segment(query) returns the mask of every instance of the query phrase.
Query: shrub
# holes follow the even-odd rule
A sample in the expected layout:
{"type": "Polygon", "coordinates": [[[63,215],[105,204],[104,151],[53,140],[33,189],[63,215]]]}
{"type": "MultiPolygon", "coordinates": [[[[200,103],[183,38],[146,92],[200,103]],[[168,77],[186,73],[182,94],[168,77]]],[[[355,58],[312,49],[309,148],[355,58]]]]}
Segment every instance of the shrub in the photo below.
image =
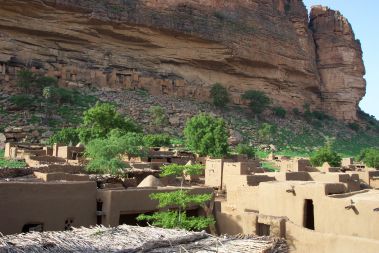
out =
{"type": "Polygon", "coordinates": [[[9,98],[9,101],[17,107],[21,109],[23,109],[30,108],[33,103],[34,99],[29,95],[23,94],[19,95],[15,95],[9,98]]]}
{"type": "Polygon", "coordinates": [[[358,132],[360,128],[359,124],[358,124],[354,122],[355,123],[350,123],[349,122],[348,127],[357,132],[358,132]]]}
{"type": "Polygon", "coordinates": [[[20,88],[24,90],[25,93],[28,93],[31,88],[33,87],[36,77],[36,75],[32,72],[28,70],[21,70],[17,72],[17,84],[20,88]]]}
{"type": "Polygon", "coordinates": [[[242,99],[248,100],[249,101],[249,105],[251,109],[255,114],[259,114],[263,112],[270,104],[271,102],[269,98],[264,92],[260,91],[252,90],[248,90],[250,91],[246,91],[242,96],[242,99]]]}
{"type": "Polygon", "coordinates": [[[379,149],[375,148],[370,148],[362,150],[357,158],[358,161],[362,161],[368,166],[374,168],[379,169],[379,149]]]}
{"type": "Polygon", "coordinates": [[[213,101],[213,104],[218,107],[225,107],[229,101],[229,97],[227,89],[220,84],[218,83],[217,83],[213,85],[210,91],[211,97],[213,101]]]}
{"type": "Polygon", "coordinates": [[[48,77],[38,76],[40,77],[36,77],[35,84],[36,88],[40,89],[41,90],[46,87],[50,86],[54,87],[58,85],[58,80],[56,78],[52,77],[48,77]]]}
{"type": "Polygon", "coordinates": [[[280,107],[275,107],[272,109],[275,116],[282,118],[285,118],[286,114],[286,110],[282,107],[278,106],[280,107]]]}
{"type": "Polygon", "coordinates": [[[78,129],[76,128],[64,128],[62,129],[49,138],[48,143],[51,145],[55,143],[57,143],[67,145],[71,144],[75,145],[79,143],[80,142],[79,138],[78,129]]]}
{"type": "Polygon", "coordinates": [[[274,133],[275,133],[276,129],[277,128],[273,125],[267,123],[263,123],[259,130],[258,131],[258,135],[260,140],[264,142],[267,142],[271,140],[274,133]]]}
{"type": "Polygon", "coordinates": [[[166,147],[170,146],[171,142],[171,139],[169,135],[165,134],[151,134],[149,135],[145,135],[143,138],[144,144],[148,147],[166,147]]]}
{"type": "Polygon", "coordinates": [[[86,147],[86,156],[91,159],[86,167],[87,172],[117,174],[120,170],[127,167],[126,163],[122,161],[121,156],[125,154],[132,156],[144,156],[146,151],[143,145],[142,136],[141,134],[133,133],[128,133],[124,135],[118,130],[113,130],[110,134],[108,138],[103,138],[91,140],[86,147]]]}
{"type": "Polygon", "coordinates": [[[316,151],[317,152],[313,155],[312,155],[310,160],[312,165],[315,166],[322,166],[324,162],[328,162],[332,167],[340,167],[341,163],[342,157],[332,149],[332,144],[328,143],[326,143],[328,144],[316,151]]]}
{"type": "Polygon", "coordinates": [[[185,141],[188,148],[202,156],[208,155],[214,157],[222,157],[227,154],[228,150],[228,131],[224,120],[220,118],[213,117],[207,114],[200,114],[193,117],[187,121],[184,131],[185,141]]]}
{"type": "Polygon", "coordinates": [[[293,108],[292,112],[293,112],[294,115],[299,116],[301,113],[299,109],[297,108],[293,108]]]}
{"type": "Polygon", "coordinates": [[[135,132],[141,132],[140,127],[132,120],[128,118],[125,118],[119,114],[114,106],[110,104],[106,103],[96,103],[96,105],[85,112],[84,111],[83,122],[79,130],[79,135],[81,142],[86,143],[93,139],[104,138],[114,129],[119,129],[122,133],[135,132]]]}
{"type": "Polygon", "coordinates": [[[241,155],[247,155],[248,158],[255,158],[256,156],[256,150],[252,147],[251,147],[246,144],[239,144],[236,148],[236,152],[241,155]]]}
{"type": "Polygon", "coordinates": [[[155,127],[162,127],[168,125],[168,118],[166,114],[164,109],[160,106],[151,106],[149,109],[151,120],[151,124],[155,127]]]}

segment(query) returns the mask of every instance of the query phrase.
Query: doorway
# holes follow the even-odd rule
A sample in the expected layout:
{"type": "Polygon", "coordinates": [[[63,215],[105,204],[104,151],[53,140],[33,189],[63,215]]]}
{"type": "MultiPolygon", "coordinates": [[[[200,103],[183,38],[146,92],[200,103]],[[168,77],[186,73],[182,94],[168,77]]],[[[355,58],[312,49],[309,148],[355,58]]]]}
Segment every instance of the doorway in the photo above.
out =
{"type": "Polygon", "coordinates": [[[311,199],[306,199],[304,205],[304,227],[308,229],[315,230],[314,221],[314,209],[313,200],[311,199]]]}

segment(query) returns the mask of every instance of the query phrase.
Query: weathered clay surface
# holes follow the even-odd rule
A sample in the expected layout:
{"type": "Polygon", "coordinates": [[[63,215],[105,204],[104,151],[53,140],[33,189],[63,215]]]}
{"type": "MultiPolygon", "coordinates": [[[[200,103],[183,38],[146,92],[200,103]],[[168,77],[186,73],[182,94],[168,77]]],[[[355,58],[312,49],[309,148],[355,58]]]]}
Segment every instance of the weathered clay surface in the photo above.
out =
{"type": "MultiPolygon", "coordinates": [[[[305,103],[311,104],[314,109],[323,109],[328,113],[344,120],[352,120],[356,118],[357,105],[364,93],[364,87],[357,82],[346,81],[335,85],[333,78],[338,75],[338,80],[354,79],[363,82],[362,71],[348,71],[361,61],[361,49],[356,46],[353,33],[350,28],[350,37],[338,34],[332,26],[328,25],[329,15],[320,15],[312,19],[317,46],[317,53],[312,31],[308,27],[307,10],[301,0],[129,0],[107,0],[103,1],[81,0],[74,1],[64,0],[27,1],[23,0],[0,0],[0,79],[3,87],[9,87],[14,81],[16,71],[26,66],[46,74],[58,77],[62,85],[73,86],[97,86],[105,89],[142,88],[148,89],[152,94],[161,94],[205,100],[209,99],[209,87],[217,81],[227,87],[235,104],[245,104],[239,97],[245,90],[256,89],[264,91],[273,99],[274,103],[289,109],[302,108],[305,103]],[[325,48],[334,47],[334,40],[343,42],[349,50],[346,54],[351,56],[329,64],[325,54],[319,47],[330,42],[325,48]]],[[[341,47],[341,55],[346,52],[341,47]]],[[[363,70],[363,64],[358,66],[363,70]]]]}

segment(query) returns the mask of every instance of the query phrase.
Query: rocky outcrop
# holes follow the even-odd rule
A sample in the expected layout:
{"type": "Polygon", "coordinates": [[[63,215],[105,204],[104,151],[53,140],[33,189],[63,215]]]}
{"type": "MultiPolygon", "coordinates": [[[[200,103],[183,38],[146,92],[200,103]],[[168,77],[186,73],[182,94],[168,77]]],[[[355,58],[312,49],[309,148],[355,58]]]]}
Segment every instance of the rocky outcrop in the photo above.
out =
{"type": "MultiPolygon", "coordinates": [[[[348,81],[343,89],[332,91],[333,81],[329,78],[324,58],[319,48],[322,35],[330,33],[337,38],[338,33],[328,32],[331,26],[317,26],[314,18],[313,31],[308,28],[308,17],[306,8],[301,0],[121,0],[96,1],[92,0],[46,0],[42,1],[0,0],[0,80],[5,88],[14,82],[16,71],[25,67],[59,78],[61,86],[94,86],[106,89],[127,89],[144,88],[157,95],[165,94],[174,96],[208,100],[210,86],[217,82],[227,86],[234,104],[246,104],[239,96],[248,89],[257,89],[266,92],[276,104],[288,109],[301,108],[307,103],[317,110],[322,110],[341,119],[354,120],[358,102],[363,95],[360,89],[351,88],[354,100],[348,101],[345,95],[350,88],[348,81]],[[313,37],[314,30],[316,41],[317,51],[313,37]]],[[[352,76],[350,72],[335,66],[333,71],[343,78],[352,76]]]]}
{"type": "Polygon", "coordinates": [[[315,42],[317,49],[317,63],[321,79],[321,85],[322,103],[324,111],[335,112],[334,115],[338,118],[350,121],[356,119],[356,110],[360,101],[365,94],[366,88],[366,82],[363,77],[365,73],[365,68],[363,63],[361,46],[359,40],[356,40],[351,26],[347,20],[338,12],[322,6],[316,6],[312,8],[310,16],[310,28],[312,29],[315,42]]]}

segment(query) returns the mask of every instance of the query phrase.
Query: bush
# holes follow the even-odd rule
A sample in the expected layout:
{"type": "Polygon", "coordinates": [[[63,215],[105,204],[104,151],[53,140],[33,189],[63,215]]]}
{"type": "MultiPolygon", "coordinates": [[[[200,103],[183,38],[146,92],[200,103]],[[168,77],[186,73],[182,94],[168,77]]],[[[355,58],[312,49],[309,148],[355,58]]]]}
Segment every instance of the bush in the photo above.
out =
{"type": "Polygon", "coordinates": [[[354,122],[355,123],[349,123],[348,126],[349,128],[357,132],[361,129],[360,128],[359,124],[358,124],[354,122]]]}
{"type": "Polygon", "coordinates": [[[36,88],[43,90],[43,88],[50,86],[54,87],[58,85],[58,80],[56,78],[52,77],[46,77],[40,76],[36,78],[35,83],[36,88]]]}
{"type": "Polygon", "coordinates": [[[312,155],[310,160],[312,165],[315,166],[321,166],[326,162],[327,162],[333,167],[340,167],[341,163],[342,157],[332,149],[332,144],[328,144],[316,151],[317,152],[313,155],[312,155]]]}
{"type": "Polygon", "coordinates": [[[171,142],[171,139],[169,135],[165,134],[151,134],[149,135],[145,135],[143,138],[144,144],[148,147],[166,147],[170,146],[171,142]]]}
{"type": "Polygon", "coordinates": [[[165,126],[169,124],[168,118],[166,114],[164,109],[160,106],[151,106],[149,109],[151,120],[151,124],[155,127],[161,127],[165,126]]]}
{"type": "Polygon", "coordinates": [[[15,95],[9,98],[9,101],[17,107],[21,109],[25,109],[30,108],[33,103],[34,99],[29,95],[23,94],[19,95],[15,95]]]}
{"type": "Polygon", "coordinates": [[[207,114],[200,114],[191,118],[186,124],[184,131],[185,141],[188,148],[202,156],[208,155],[214,157],[222,157],[227,154],[228,150],[228,131],[224,120],[220,118],[213,117],[207,114]]]}
{"type": "Polygon", "coordinates": [[[21,70],[17,72],[17,84],[20,88],[24,90],[25,93],[28,93],[31,88],[33,87],[36,77],[36,75],[32,72],[28,70],[21,70]]]}
{"type": "Polygon", "coordinates": [[[141,134],[133,133],[128,133],[124,135],[118,130],[113,130],[110,134],[108,138],[103,138],[91,140],[86,147],[86,157],[91,158],[86,168],[87,172],[106,174],[104,173],[116,174],[122,169],[127,167],[126,163],[122,161],[121,156],[127,154],[130,156],[144,156],[146,151],[143,145],[142,136],[141,134]]]}
{"type": "Polygon", "coordinates": [[[239,144],[236,148],[236,152],[241,155],[247,155],[248,158],[255,158],[256,156],[256,150],[252,147],[251,147],[246,144],[239,144]]]}
{"type": "Polygon", "coordinates": [[[260,91],[252,90],[248,90],[250,91],[246,91],[242,96],[242,99],[248,100],[249,101],[249,105],[251,109],[255,114],[259,114],[263,112],[270,104],[271,102],[269,98],[264,92],[260,91]]]}
{"type": "Polygon", "coordinates": [[[217,83],[213,85],[210,91],[211,97],[213,101],[213,104],[218,107],[225,107],[229,101],[229,97],[227,89],[220,84],[218,83],[217,83]]]}
{"type": "Polygon", "coordinates": [[[62,129],[49,138],[48,143],[51,145],[55,143],[57,143],[67,145],[71,144],[74,145],[78,144],[80,142],[79,138],[78,129],[76,128],[64,128],[62,129]]]}
{"type": "Polygon", "coordinates": [[[258,131],[258,135],[260,140],[264,142],[268,142],[271,141],[272,137],[276,130],[276,127],[273,125],[267,123],[263,123],[259,130],[258,131]]]}
{"type": "Polygon", "coordinates": [[[301,113],[299,109],[297,108],[293,108],[292,112],[293,112],[294,115],[299,116],[301,113]]]}
{"type": "Polygon", "coordinates": [[[280,107],[275,107],[272,109],[275,116],[282,118],[285,118],[286,114],[286,110],[282,107],[278,106],[280,107]]]}
{"type": "Polygon", "coordinates": [[[375,148],[369,148],[361,151],[361,152],[357,158],[358,161],[362,161],[368,166],[374,168],[379,169],[379,149],[375,148]]]}
{"type": "Polygon", "coordinates": [[[83,122],[79,130],[79,136],[82,143],[87,143],[91,140],[100,138],[104,138],[114,129],[118,129],[124,134],[131,132],[141,132],[140,127],[132,120],[128,118],[125,118],[119,114],[114,106],[110,104],[106,103],[96,103],[96,105],[85,112],[84,111],[83,122]]]}

